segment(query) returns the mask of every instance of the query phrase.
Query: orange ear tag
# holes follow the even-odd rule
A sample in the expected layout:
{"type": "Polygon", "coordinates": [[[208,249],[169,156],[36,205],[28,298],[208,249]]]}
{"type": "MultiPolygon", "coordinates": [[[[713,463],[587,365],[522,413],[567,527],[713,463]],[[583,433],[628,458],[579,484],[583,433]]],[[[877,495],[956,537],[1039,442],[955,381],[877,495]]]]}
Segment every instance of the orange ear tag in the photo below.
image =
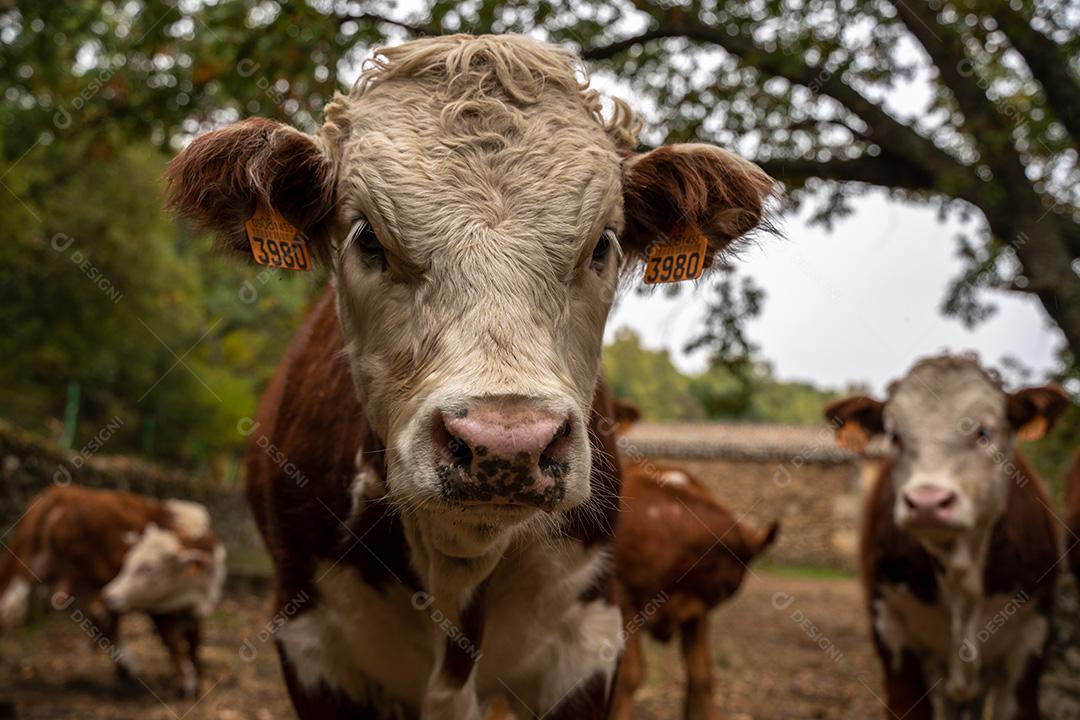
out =
{"type": "Polygon", "coordinates": [[[245,222],[245,228],[253,257],[257,263],[270,267],[302,271],[311,270],[310,257],[304,236],[278,212],[272,208],[264,208],[259,206],[252,217],[245,222]]]}
{"type": "Polygon", "coordinates": [[[647,260],[644,281],[646,285],[677,282],[698,279],[703,274],[708,245],[708,239],[700,233],[688,229],[682,234],[661,242],[657,242],[651,246],[647,260]]]}

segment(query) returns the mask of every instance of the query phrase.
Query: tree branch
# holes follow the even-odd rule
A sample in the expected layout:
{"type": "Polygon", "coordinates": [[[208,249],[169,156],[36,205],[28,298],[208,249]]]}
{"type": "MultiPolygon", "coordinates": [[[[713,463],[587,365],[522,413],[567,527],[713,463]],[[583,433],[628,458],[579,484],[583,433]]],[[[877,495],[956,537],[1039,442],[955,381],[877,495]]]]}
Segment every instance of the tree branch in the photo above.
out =
{"type": "Polygon", "coordinates": [[[720,47],[740,60],[753,54],[753,66],[768,75],[784,78],[793,83],[806,87],[816,94],[831,97],[863,120],[869,127],[868,139],[890,149],[898,156],[909,157],[927,172],[939,177],[948,176],[952,184],[974,184],[978,182],[971,171],[914,129],[891,116],[882,108],[826,69],[792,62],[791,55],[778,51],[769,52],[744,35],[731,35],[725,30],[714,28],[684,14],[668,15],[657,21],[656,27],[640,35],[584,51],[584,58],[596,60],[610,58],[635,45],[661,38],[682,37],[720,47]]]}
{"type": "Polygon", "coordinates": [[[884,153],[878,157],[864,156],[858,158],[821,161],[809,159],[771,159],[758,162],[759,166],[790,189],[801,188],[809,179],[818,179],[842,182],[858,182],[888,188],[914,191],[935,192],[934,176],[917,166],[901,158],[884,153]]]}
{"type": "Polygon", "coordinates": [[[894,0],[893,4],[901,21],[907,29],[923,47],[936,67],[943,85],[952,93],[964,117],[967,128],[973,140],[984,149],[985,161],[991,162],[1002,153],[1015,154],[1010,135],[1012,128],[1009,122],[980,87],[975,69],[964,48],[964,38],[951,27],[938,22],[937,13],[925,0],[894,0]]]}
{"type": "MultiPolygon", "coordinates": [[[[1005,112],[980,87],[980,79],[965,50],[963,36],[952,26],[937,22],[937,12],[922,0],[894,0],[898,15],[909,31],[923,46],[938,70],[941,82],[952,92],[964,116],[967,133],[981,149],[982,159],[994,172],[994,183],[1000,190],[997,197],[970,186],[958,189],[956,194],[980,207],[989,218],[1002,214],[1008,217],[1019,215],[1035,218],[1043,214],[1043,198],[1035,191],[1026,175],[1026,167],[1012,139],[1013,124],[1005,112]]],[[[1011,244],[1016,243],[1016,237],[1005,235],[1002,240],[1011,244]]]]}
{"type": "Polygon", "coordinates": [[[1062,52],[1058,44],[1031,26],[1029,20],[1011,8],[1008,2],[1002,2],[993,11],[994,17],[1014,48],[1023,56],[1033,76],[1041,85],[1048,104],[1053,110],[1058,119],[1070,134],[1075,144],[1080,145],[1080,82],[1070,72],[1070,58],[1062,52]]]}
{"type": "Polygon", "coordinates": [[[442,28],[430,23],[416,24],[398,20],[375,13],[364,12],[354,14],[338,16],[339,24],[350,21],[373,24],[384,23],[405,30],[413,36],[426,36],[442,34],[442,28]]]}
{"type": "Polygon", "coordinates": [[[597,61],[610,59],[638,45],[657,39],[662,39],[676,36],[681,33],[671,34],[671,28],[660,27],[637,35],[602,46],[595,46],[591,48],[584,48],[581,53],[581,57],[585,60],[597,61]]]}

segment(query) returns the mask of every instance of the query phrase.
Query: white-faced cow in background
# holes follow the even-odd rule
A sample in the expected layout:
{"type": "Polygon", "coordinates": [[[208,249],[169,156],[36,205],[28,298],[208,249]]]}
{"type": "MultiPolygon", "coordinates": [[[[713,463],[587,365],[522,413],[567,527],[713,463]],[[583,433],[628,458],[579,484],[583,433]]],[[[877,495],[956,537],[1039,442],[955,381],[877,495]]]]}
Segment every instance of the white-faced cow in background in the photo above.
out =
{"type": "Polygon", "coordinates": [[[83,628],[113,659],[120,679],[127,682],[137,674],[134,661],[119,635],[121,616],[142,611],[150,616],[170,654],[182,693],[189,697],[197,694],[201,671],[199,659],[200,620],[218,604],[225,579],[225,550],[211,530],[209,514],[201,504],[177,500],[158,501],[144,496],[73,486],[53,487],[33,497],[0,561],[0,628],[7,629],[22,623],[34,584],[48,587],[52,606],[70,614],[83,628]]]}
{"type": "Polygon", "coordinates": [[[621,102],[605,117],[598,94],[583,85],[583,65],[569,52],[517,36],[452,36],[413,41],[377,52],[351,93],[327,104],[325,125],[313,136],[267,120],[251,119],[198,137],[169,168],[171,205],[238,251],[250,252],[244,224],[258,209],[275,210],[302,232],[313,256],[329,267],[332,285],[293,341],[263,401],[248,458],[249,496],[274,561],[279,611],[299,597],[311,598],[284,620],[277,641],[292,699],[302,718],[366,717],[479,719],[488,704],[505,697],[517,717],[599,719],[605,712],[616,663],[610,650],[622,627],[610,591],[612,537],[619,479],[611,438],[595,420],[609,411],[597,380],[604,327],[620,279],[658,238],[705,238],[709,257],[760,223],[773,183],[759,168],[713,146],[677,145],[635,153],[636,118],[621,102]]]}
{"type": "Polygon", "coordinates": [[[983,720],[984,707],[992,707],[995,720],[1039,718],[1037,688],[1043,665],[1060,554],[1055,519],[1040,481],[1015,447],[1016,440],[1040,438],[1069,403],[1065,393],[1053,386],[1031,388],[1009,393],[972,358],[944,356],[922,360],[902,379],[891,386],[886,402],[858,396],[833,403],[825,411],[842,445],[860,452],[872,436],[886,434],[893,449],[869,495],[864,517],[861,554],[874,642],[884,668],[889,717],[983,720]]]}

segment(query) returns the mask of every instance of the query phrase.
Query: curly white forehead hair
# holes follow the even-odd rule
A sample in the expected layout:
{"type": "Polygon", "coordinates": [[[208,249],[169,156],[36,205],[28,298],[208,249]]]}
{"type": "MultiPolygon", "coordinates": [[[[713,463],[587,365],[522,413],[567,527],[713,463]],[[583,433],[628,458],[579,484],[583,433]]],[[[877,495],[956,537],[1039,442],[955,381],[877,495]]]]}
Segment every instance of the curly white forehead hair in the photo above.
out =
{"type": "Polygon", "coordinates": [[[612,97],[613,110],[609,118],[604,117],[600,92],[590,89],[588,72],[583,62],[570,50],[517,35],[474,35],[458,34],[416,40],[393,47],[378,48],[366,62],[350,96],[361,97],[379,85],[401,79],[424,85],[438,101],[460,103],[459,112],[470,103],[482,102],[484,111],[499,110],[509,114],[513,107],[536,104],[547,93],[557,93],[576,99],[609,134],[618,148],[627,152],[634,147],[642,122],[624,101],[612,97]]]}

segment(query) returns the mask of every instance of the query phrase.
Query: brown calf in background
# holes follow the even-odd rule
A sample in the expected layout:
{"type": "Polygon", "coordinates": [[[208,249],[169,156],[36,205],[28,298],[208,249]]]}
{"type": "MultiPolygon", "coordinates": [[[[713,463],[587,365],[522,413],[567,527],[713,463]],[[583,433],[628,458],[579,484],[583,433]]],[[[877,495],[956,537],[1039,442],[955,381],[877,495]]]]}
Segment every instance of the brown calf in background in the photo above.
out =
{"type": "MultiPolygon", "coordinates": [[[[616,582],[622,611],[626,643],[612,708],[611,720],[629,720],[633,715],[633,695],[645,677],[645,666],[638,631],[645,630],[664,643],[679,633],[687,672],[687,695],[683,716],[688,720],[714,720],[720,716],[712,697],[712,665],[709,652],[709,611],[737,593],[749,563],[777,538],[777,522],[761,533],[738,522],[733,513],[721,503],[694,477],[677,467],[656,466],[647,461],[632,464],[624,459],[621,512],[616,538],[616,582]]],[[[627,403],[616,403],[620,432],[637,418],[637,409],[627,403]]]]}
{"type": "Polygon", "coordinates": [[[200,621],[219,601],[225,577],[225,550],[211,530],[209,514],[201,504],[178,500],[159,501],[145,496],[73,486],[53,486],[32,498],[0,560],[0,629],[6,630],[22,623],[34,584],[48,587],[52,606],[67,613],[113,659],[118,677],[126,683],[137,675],[134,662],[118,633],[122,615],[132,612],[148,613],[169,652],[184,695],[197,694],[201,671],[199,660],[200,621]]]}

